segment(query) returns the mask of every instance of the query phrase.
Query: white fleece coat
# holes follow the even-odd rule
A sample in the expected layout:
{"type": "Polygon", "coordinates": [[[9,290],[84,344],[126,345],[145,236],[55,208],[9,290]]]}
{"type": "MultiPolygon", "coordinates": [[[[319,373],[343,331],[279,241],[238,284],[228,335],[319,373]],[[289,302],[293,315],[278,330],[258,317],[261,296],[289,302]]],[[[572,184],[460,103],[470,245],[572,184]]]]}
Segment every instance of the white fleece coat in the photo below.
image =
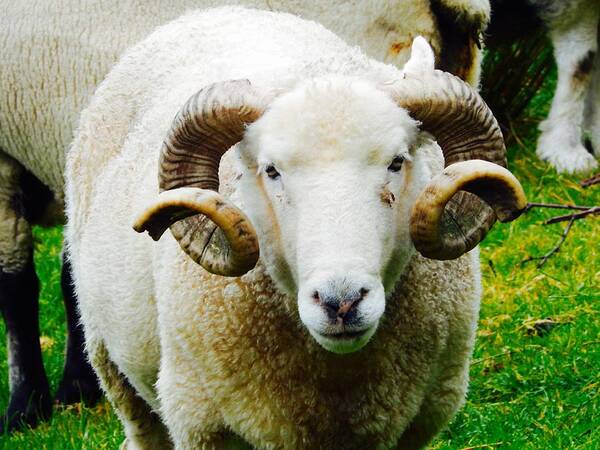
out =
{"type": "MultiPolygon", "coordinates": [[[[245,276],[233,279],[211,275],[187,257],[168,231],[158,244],[130,229],[135,217],[158,193],[157,175],[160,147],[175,114],[189,96],[205,85],[220,80],[247,78],[256,86],[289,91],[301,80],[332,74],[359,78],[375,83],[401,77],[397,68],[373,61],[319,25],[286,15],[231,8],[189,14],[163,27],[128,52],[108,75],[82,116],[80,127],[67,161],[68,239],[88,347],[97,372],[104,374],[109,358],[144,400],[159,413],[177,449],[222,448],[235,435],[256,449],[364,449],[415,448],[423,445],[444,426],[464,401],[481,291],[477,249],[454,261],[433,261],[413,256],[388,297],[386,311],[373,340],[361,351],[343,356],[326,352],[310,337],[298,318],[296,298],[285,294],[272,280],[263,260],[245,276]]],[[[139,423],[145,418],[119,409],[130,448],[151,448],[139,423]]],[[[222,189],[244,210],[236,185],[236,170],[231,152],[224,157],[221,167],[222,189]]],[[[427,144],[422,146],[431,174],[441,171],[442,157],[437,145],[427,144]]],[[[109,396],[119,408],[123,388],[106,376],[102,381],[109,396]]],[[[261,236],[261,246],[269,245],[269,236],[261,236]]]]}

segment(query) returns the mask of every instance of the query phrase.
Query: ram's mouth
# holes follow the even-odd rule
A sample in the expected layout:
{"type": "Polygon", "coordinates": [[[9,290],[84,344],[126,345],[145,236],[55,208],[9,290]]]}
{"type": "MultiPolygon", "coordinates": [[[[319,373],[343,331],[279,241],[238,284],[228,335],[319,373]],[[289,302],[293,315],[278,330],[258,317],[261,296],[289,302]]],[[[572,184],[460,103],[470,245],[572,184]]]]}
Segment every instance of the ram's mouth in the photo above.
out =
{"type": "Polygon", "coordinates": [[[366,330],[352,331],[345,331],[337,333],[325,334],[321,335],[325,338],[336,340],[345,340],[358,338],[362,336],[369,331],[367,328],[366,330]]]}
{"type": "Polygon", "coordinates": [[[342,354],[354,352],[360,349],[366,345],[376,331],[377,324],[375,324],[369,328],[356,331],[346,330],[334,333],[321,333],[309,329],[310,333],[321,346],[327,350],[335,353],[342,354]]]}

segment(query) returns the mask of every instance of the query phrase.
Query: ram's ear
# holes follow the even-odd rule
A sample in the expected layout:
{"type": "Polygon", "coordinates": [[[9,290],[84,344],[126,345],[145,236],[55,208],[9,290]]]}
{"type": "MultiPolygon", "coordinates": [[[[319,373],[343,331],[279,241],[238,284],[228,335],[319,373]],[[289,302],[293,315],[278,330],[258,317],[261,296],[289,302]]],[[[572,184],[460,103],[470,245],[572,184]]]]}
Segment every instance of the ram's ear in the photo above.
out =
{"type": "Polygon", "coordinates": [[[411,51],[411,55],[409,59],[405,64],[402,72],[418,76],[422,74],[434,72],[435,59],[433,50],[425,38],[421,36],[417,36],[413,41],[411,51]]]}

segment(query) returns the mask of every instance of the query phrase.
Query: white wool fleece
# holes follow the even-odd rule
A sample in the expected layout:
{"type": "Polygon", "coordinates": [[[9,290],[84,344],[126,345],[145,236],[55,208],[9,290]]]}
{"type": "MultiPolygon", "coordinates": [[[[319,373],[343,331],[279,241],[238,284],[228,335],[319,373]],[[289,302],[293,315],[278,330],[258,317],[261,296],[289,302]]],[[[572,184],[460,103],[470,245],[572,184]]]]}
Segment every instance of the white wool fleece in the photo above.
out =
{"type": "MultiPolygon", "coordinates": [[[[125,55],[101,85],[85,111],[67,163],[68,240],[88,348],[98,373],[105,373],[102,349],[150,408],[158,412],[176,449],[224,449],[233,438],[257,449],[382,449],[423,447],[448,421],[464,401],[481,291],[477,249],[453,261],[431,261],[416,255],[407,235],[408,210],[418,192],[444,166],[441,151],[428,134],[417,132],[416,122],[375,89],[379,83],[403,77],[397,68],[370,59],[318,24],[287,15],[230,7],[188,14],[159,29],[125,55]],[[362,161],[362,151],[336,152],[336,145],[347,137],[342,126],[294,137],[282,167],[299,155],[303,142],[325,150],[314,154],[331,173],[351,173],[362,163],[367,170],[358,187],[369,208],[357,224],[364,226],[374,214],[387,218],[397,214],[388,245],[399,252],[375,254],[383,268],[389,260],[395,265],[376,277],[395,281],[385,288],[385,310],[367,347],[344,356],[332,353],[319,346],[301,319],[294,284],[303,278],[292,276],[287,287],[283,276],[273,278],[280,260],[298,274],[288,259],[290,252],[275,248],[292,236],[276,237],[277,230],[257,217],[268,209],[245,190],[250,178],[264,176],[244,158],[278,156],[263,152],[264,133],[299,102],[311,107],[315,113],[293,118],[310,124],[326,116],[347,126],[347,135],[356,137],[342,147],[365,146],[373,156],[362,161]],[[137,214],[158,195],[158,153],[176,112],[194,92],[212,82],[246,78],[259,90],[280,94],[280,102],[257,123],[254,136],[231,149],[221,160],[221,192],[255,217],[262,255],[255,269],[236,279],[209,274],[186,255],[168,231],[158,243],[130,229],[137,214]],[[392,208],[375,195],[385,182],[398,198],[392,208]],[[405,157],[403,173],[391,174],[386,167],[397,154],[405,157]],[[360,108],[367,97],[378,104],[360,108]],[[323,93],[339,91],[335,102],[323,93]],[[378,133],[388,137],[377,144],[378,133]]],[[[130,414],[119,408],[129,448],[145,448],[141,410],[130,414]]],[[[108,395],[118,407],[124,393],[114,380],[103,380],[108,395]]],[[[411,64],[414,70],[431,70],[430,52],[421,51],[423,62],[411,64]]],[[[348,220],[339,226],[346,232],[354,221],[348,220]]],[[[386,227],[379,226],[381,233],[391,233],[386,227]]]]}
{"type": "MultiPolygon", "coordinates": [[[[190,10],[229,4],[241,4],[270,10],[287,11],[308,19],[316,20],[337,33],[351,44],[358,45],[371,57],[401,66],[408,58],[410,44],[415,36],[423,35],[438,53],[442,46],[435,18],[432,14],[428,0],[340,0],[324,2],[319,0],[171,0],[167,2],[155,0],[63,0],[47,2],[32,0],[0,0],[0,53],[2,57],[0,68],[0,149],[15,158],[53,191],[58,202],[62,202],[64,154],[71,140],[79,114],[89,100],[94,90],[124,50],[150,32],[153,28],[190,10]]],[[[459,16],[485,26],[487,16],[480,20],[481,12],[489,8],[488,0],[442,0],[448,8],[456,10],[459,16]]],[[[468,79],[477,86],[477,72],[468,79]]]]}

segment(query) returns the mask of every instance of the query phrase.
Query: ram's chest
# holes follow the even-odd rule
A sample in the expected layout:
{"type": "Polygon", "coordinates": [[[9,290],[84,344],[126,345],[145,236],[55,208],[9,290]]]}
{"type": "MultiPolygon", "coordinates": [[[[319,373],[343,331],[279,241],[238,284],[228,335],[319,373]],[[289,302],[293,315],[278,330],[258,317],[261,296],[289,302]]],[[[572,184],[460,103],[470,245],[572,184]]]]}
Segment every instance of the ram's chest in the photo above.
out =
{"type": "Polygon", "coordinates": [[[396,298],[373,340],[362,351],[349,355],[336,355],[321,349],[300,324],[295,312],[295,301],[276,292],[264,274],[253,280],[254,274],[235,281],[227,280],[217,286],[211,286],[211,295],[221,291],[222,296],[198,304],[195,316],[203,323],[197,325],[204,331],[195,335],[194,356],[202,373],[203,385],[227,426],[257,448],[340,448],[349,449],[386,448],[395,442],[419,409],[447,337],[447,323],[438,319],[440,315],[430,313],[440,308],[432,304],[417,305],[409,298],[396,298]]]}

